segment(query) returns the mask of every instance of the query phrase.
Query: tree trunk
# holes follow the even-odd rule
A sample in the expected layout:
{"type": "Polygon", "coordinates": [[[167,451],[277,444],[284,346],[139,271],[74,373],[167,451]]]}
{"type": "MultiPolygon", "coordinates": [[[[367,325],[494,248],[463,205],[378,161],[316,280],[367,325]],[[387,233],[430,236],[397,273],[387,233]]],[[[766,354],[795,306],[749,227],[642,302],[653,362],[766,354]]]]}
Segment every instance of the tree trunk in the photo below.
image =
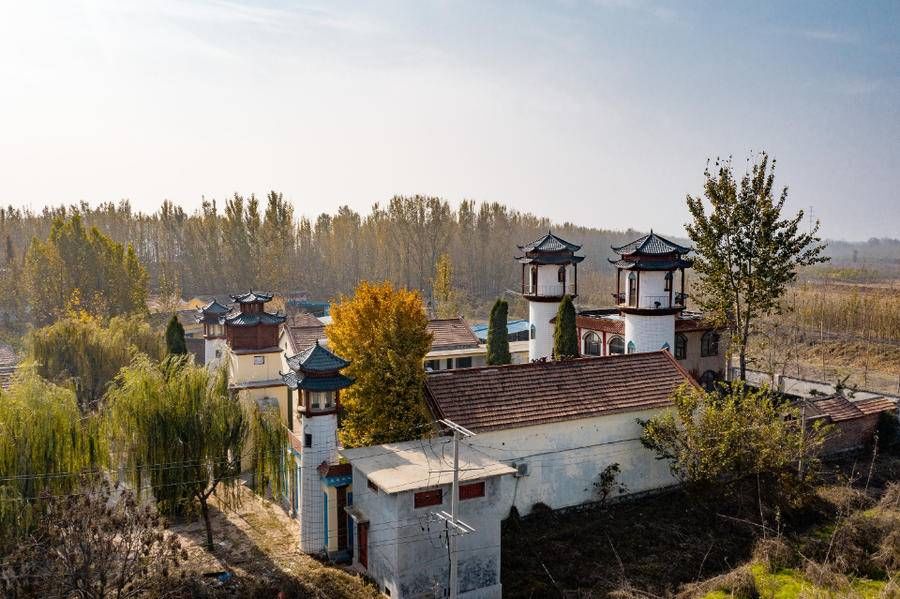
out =
{"type": "Polygon", "coordinates": [[[208,549],[213,550],[213,539],[207,498],[201,496],[198,498],[201,506],[201,513],[203,517],[206,530],[206,535],[207,539],[206,544],[208,549]]]}
{"type": "Polygon", "coordinates": [[[742,345],[739,352],[739,377],[742,382],[746,382],[746,346],[742,345]]]}

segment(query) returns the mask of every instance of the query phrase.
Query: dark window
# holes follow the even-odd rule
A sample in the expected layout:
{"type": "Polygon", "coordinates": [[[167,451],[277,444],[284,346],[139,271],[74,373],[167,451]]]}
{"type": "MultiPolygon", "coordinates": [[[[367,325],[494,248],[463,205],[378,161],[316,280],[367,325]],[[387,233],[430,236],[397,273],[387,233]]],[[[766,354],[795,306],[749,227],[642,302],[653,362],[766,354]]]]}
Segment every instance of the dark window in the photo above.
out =
{"type": "Polygon", "coordinates": [[[414,496],[414,507],[419,508],[433,506],[442,504],[442,489],[436,489],[434,490],[417,492],[414,496]]]}
{"type": "Polygon", "coordinates": [[[558,273],[558,282],[563,283],[565,282],[566,278],[566,270],[564,266],[563,266],[559,268],[558,273]]]}
{"type": "Polygon", "coordinates": [[[472,357],[462,357],[460,358],[456,358],[456,368],[468,368],[472,367],[472,357]]]}
{"type": "Polygon", "coordinates": [[[376,493],[379,491],[378,486],[369,479],[367,479],[367,487],[371,490],[376,493]]]}
{"type": "Polygon", "coordinates": [[[714,356],[719,355],[719,334],[715,331],[708,331],[701,337],[701,357],[714,356]]]}
{"type": "Polygon", "coordinates": [[[453,367],[453,358],[450,358],[446,359],[446,369],[452,369],[453,367]]]}
{"type": "Polygon", "coordinates": [[[707,370],[702,375],[699,380],[700,384],[708,391],[714,390],[717,380],[718,382],[719,377],[717,373],[711,370],[707,370]]]}
{"type": "Polygon", "coordinates": [[[535,325],[532,324],[530,327],[530,339],[534,339],[536,336],[536,329],[535,325]]]}
{"type": "Polygon", "coordinates": [[[601,355],[601,344],[600,337],[595,333],[591,332],[584,336],[584,355],[601,355]]]}
{"type": "Polygon", "coordinates": [[[630,354],[635,353],[636,349],[636,347],[633,341],[629,341],[627,345],[627,353],[630,354]]]}
{"type": "Polygon", "coordinates": [[[484,497],[485,493],[485,485],[484,480],[480,482],[461,485],[459,488],[459,499],[464,500],[481,497],[484,497]]]}
{"type": "Polygon", "coordinates": [[[632,307],[638,307],[637,286],[637,277],[635,273],[631,272],[628,277],[628,305],[632,307]]]}
{"type": "Polygon", "coordinates": [[[672,284],[673,276],[672,272],[667,272],[665,276],[665,285],[664,290],[667,291],[671,291],[672,289],[672,284]]]}
{"type": "Polygon", "coordinates": [[[265,356],[254,356],[254,365],[261,365],[265,363],[265,356]]]}
{"type": "Polygon", "coordinates": [[[620,337],[613,337],[609,342],[609,354],[625,354],[625,345],[624,340],[620,337]]]}
{"type": "Polygon", "coordinates": [[[675,350],[674,357],[679,360],[684,360],[687,356],[687,337],[682,334],[676,334],[675,339],[675,350]]]}
{"type": "Polygon", "coordinates": [[[308,448],[312,447],[312,435],[307,433],[308,434],[304,434],[304,446],[308,448]]]}
{"type": "Polygon", "coordinates": [[[440,360],[427,360],[425,363],[426,370],[436,371],[440,369],[440,360]]]}

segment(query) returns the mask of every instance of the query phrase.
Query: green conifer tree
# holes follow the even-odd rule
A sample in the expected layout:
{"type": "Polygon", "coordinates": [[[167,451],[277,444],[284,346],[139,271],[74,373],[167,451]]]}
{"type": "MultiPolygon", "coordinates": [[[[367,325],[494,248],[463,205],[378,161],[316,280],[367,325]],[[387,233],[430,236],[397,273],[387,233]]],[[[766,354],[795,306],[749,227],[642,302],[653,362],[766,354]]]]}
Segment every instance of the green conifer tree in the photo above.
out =
{"type": "Polygon", "coordinates": [[[187,353],[184,329],[174,313],[166,328],[165,336],[167,351],[168,355],[183,355],[187,353]]]}
{"type": "Polygon", "coordinates": [[[571,296],[565,295],[559,306],[556,318],[554,336],[553,359],[558,359],[578,356],[578,341],[576,329],[576,315],[574,306],[571,296]]]}
{"type": "Polygon", "coordinates": [[[511,360],[508,337],[508,306],[507,302],[501,299],[497,299],[492,308],[490,314],[487,337],[487,363],[490,365],[496,365],[509,364],[511,360]]]}

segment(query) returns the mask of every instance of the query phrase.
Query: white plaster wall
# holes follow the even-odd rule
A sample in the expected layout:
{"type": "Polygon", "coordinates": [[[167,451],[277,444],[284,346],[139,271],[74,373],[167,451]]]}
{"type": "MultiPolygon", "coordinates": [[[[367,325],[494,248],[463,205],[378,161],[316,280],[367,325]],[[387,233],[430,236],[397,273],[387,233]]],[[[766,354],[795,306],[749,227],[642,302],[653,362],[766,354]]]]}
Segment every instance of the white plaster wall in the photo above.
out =
{"type": "MultiPolygon", "coordinates": [[[[437,511],[450,511],[451,485],[430,488],[442,488],[443,504],[415,509],[413,491],[390,495],[381,491],[376,493],[367,487],[365,477],[354,468],[354,505],[370,519],[368,573],[382,589],[388,586],[392,598],[443,596],[448,584],[449,567],[446,547],[443,543],[445,524],[431,515],[437,511]]],[[[476,532],[458,538],[460,596],[469,599],[500,599],[502,595],[500,579],[500,521],[508,514],[506,477],[485,479],[485,497],[459,501],[460,519],[475,528],[476,532]]],[[[353,560],[358,564],[358,547],[353,560]]]]}
{"type": "Polygon", "coordinates": [[[645,315],[630,314],[626,313],[624,317],[625,324],[624,329],[627,353],[628,342],[633,340],[636,352],[643,352],[658,351],[667,343],[671,352],[674,347],[675,323],[675,316],[671,314],[645,315]]]}
{"type": "Polygon", "coordinates": [[[534,360],[542,358],[548,358],[552,355],[554,326],[549,321],[555,317],[558,309],[558,302],[544,302],[530,301],[529,306],[529,322],[535,327],[535,335],[529,339],[529,359],[534,360]]]}
{"type": "Polygon", "coordinates": [[[312,447],[304,446],[301,452],[301,482],[298,518],[300,525],[300,549],[307,553],[317,553],[324,550],[327,540],[324,529],[324,496],[318,468],[324,462],[337,463],[337,418],[334,413],[301,418],[301,429],[298,434],[303,443],[306,434],[312,434],[312,447]]]}
{"type": "Polygon", "coordinates": [[[227,344],[225,338],[204,338],[204,364],[211,370],[215,370],[224,362],[227,351],[227,344]],[[216,354],[217,349],[221,354],[217,359],[216,354]]]}
{"type": "Polygon", "coordinates": [[[554,509],[574,506],[597,500],[595,486],[600,472],[612,463],[619,463],[621,472],[616,482],[626,485],[629,494],[666,487],[677,483],[665,461],[655,459],[655,454],[641,445],[639,439],[642,430],[636,419],[647,419],[662,409],[626,413],[519,428],[480,433],[468,441],[472,446],[507,464],[528,464],[528,475],[510,479],[505,497],[507,510],[514,505],[521,515],[527,515],[536,503],[543,503],[554,509]]]}
{"type": "MultiPolygon", "coordinates": [[[[575,278],[574,265],[566,265],[566,287],[558,280],[560,265],[538,265],[537,289],[530,292],[543,296],[552,297],[560,297],[566,293],[574,291],[575,278]]],[[[526,290],[531,284],[531,267],[526,265],[526,290]]]]}
{"type": "MultiPolygon", "coordinates": [[[[669,291],[665,291],[665,271],[643,271],[640,273],[639,292],[639,302],[638,307],[643,308],[655,308],[654,302],[659,301],[663,309],[669,307],[669,291]]],[[[631,299],[626,274],[625,286],[626,302],[629,306],[631,299]]]]}

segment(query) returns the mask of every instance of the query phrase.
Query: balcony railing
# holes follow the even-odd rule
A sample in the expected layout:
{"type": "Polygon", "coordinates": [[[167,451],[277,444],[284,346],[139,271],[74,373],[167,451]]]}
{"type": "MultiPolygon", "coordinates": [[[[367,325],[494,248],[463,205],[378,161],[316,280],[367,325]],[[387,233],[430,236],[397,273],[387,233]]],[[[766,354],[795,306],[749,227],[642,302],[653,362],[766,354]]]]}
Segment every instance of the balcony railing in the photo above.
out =
{"type": "Polygon", "coordinates": [[[566,284],[559,283],[547,285],[534,285],[526,284],[523,289],[523,294],[527,296],[538,296],[555,297],[565,295],[575,295],[577,287],[574,283],[568,283],[566,284]]]}
{"type": "Polygon", "coordinates": [[[626,303],[626,296],[625,292],[620,292],[611,294],[617,305],[624,307],[630,307],[642,309],[668,309],[672,307],[684,308],[687,295],[679,292],[672,294],[671,307],[670,304],[669,294],[661,295],[650,295],[640,296],[639,306],[634,303],[626,303]]]}

